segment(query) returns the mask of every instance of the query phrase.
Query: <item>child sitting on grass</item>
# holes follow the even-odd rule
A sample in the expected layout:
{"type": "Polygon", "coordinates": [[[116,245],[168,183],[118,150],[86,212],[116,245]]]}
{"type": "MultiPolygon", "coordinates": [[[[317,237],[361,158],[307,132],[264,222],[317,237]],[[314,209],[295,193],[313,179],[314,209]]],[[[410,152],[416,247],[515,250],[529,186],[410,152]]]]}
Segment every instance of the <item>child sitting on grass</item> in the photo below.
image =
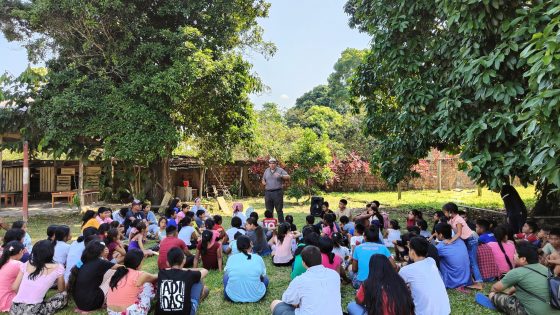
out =
{"type": "Polygon", "coordinates": [[[267,209],[264,213],[265,218],[262,221],[262,226],[266,229],[267,239],[271,239],[274,229],[275,231],[278,224],[278,223],[277,219],[273,217],[273,212],[267,209]]]}
{"type": "Polygon", "coordinates": [[[156,236],[158,242],[161,242],[166,236],[167,218],[161,216],[158,222],[158,226],[159,228],[157,233],[156,236]]]}
{"type": "Polygon", "coordinates": [[[538,241],[538,238],[536,233],[539,231],[538,226],[535,222],[529,221],[523,225],[522,229],[522,233],[515,234],[514,236],[516,240],[526,240],[531,243],[538,241]]]}
{"type": "Polygon", "coordinates": [[[197,268],[200,260],[204,268],[210,270],[219,270],[220,272],[223,270],[222,251],[221,243],[216,241],[213,239],[214,235],[211,230],[205,230],[202,234],[201,241],[198,243],[197,248],[196,256],[194,262],[194,267],[197,268]]]}
{"type": "Polygon", "coordinates": [[[279,225],[277,231],[270,240],[269,244],[272,248],[272,259],[273,265],[278,266],[291,266],[293,259],[292,245],[292,241],[301,235],[297,232],[291,232],[289,223],[286,222],[279,225]]]}
{"type": "Polygon", "coordinates": [[[389,225],[389,227],[386,232],[385,231],[386,235],[384,242],[387,247],[393,247],[395,246],[395,242],[401,239],[401,234],[400,227],[398,221],[393,219],[394,220],[390,220],[389,225]]]}
{"type": "Polygon", "coordinates": [[[294,219],[292,215],[286,215],[285,218],[285,222],[289,223],[290,225],[290,229],[293,233],[293,231],[297,231],[297,226],[293,223],[294,219]]]}
{"type": "Polygon", "coordinates": [[[346,216],[341,216],[339,220],[340,220],[340,224],[342,232],[345,235],[353,235],[355,226],[354,222],[350,222],[349,218],[346,216]]]}

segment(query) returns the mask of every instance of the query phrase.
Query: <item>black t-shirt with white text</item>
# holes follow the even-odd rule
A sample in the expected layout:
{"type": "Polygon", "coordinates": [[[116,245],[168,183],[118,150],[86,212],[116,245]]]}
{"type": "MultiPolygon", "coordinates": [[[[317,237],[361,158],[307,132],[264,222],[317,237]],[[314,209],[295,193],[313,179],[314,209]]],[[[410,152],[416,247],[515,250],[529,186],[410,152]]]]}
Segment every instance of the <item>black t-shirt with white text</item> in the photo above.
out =
{"type": "Polygon", "coordinates": [[[166,270],[160,270],[158,276],[158,285],[156,297],[157,301],[156,310],[155,314],[163,314],[167,315],[174,314],[191,314],[191,292],[192,286],[201,280],[201,273],[197,271],[174,269],[168,269],[166,270]]]}

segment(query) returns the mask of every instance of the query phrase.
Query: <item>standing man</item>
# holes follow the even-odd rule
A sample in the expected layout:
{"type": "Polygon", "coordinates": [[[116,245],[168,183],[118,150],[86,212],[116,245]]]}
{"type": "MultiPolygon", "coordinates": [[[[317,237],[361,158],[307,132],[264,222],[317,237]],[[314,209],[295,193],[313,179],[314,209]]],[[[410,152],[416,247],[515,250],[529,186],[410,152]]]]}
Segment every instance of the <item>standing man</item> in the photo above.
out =
{"type": "Polygon", "coordinates": [[[275,158],[269,158],[269,168],[266,169],[263,175],[262,183],[265,187],[265,204],[266,210],[273,212],[275,208],[278,216],[278,221],[282,223],[284,222],[283,207],[283,181],[289,179],[290,177],[285,170],[277,166],[278,162],[275,158]]]}

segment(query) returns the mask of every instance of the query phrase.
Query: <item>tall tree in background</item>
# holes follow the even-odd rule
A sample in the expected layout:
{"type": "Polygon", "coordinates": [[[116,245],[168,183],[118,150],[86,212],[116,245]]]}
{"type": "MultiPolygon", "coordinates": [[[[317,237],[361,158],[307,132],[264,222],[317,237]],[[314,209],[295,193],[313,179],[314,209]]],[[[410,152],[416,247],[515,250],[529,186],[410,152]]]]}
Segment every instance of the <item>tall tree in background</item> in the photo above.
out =
{"type": "Polygon", "coordinates": [[[1,29],[8,40],[23,41],[28,49],[30,60],[45,59],[48,71],[40,90],[34,96],[31,112],[41,126],[49,126],[43,130],[41,147],[60,153],[69,153],[86,156],[95,148],[102,148],[105,156],[152,166],[155,182],[159,182],[163,191],[170,189],[167,159],[182,137],[195,138],[202,155],[209,160],[228,160],[235,144],[252,138],[254,117],[248,94],[260,89],[260,81],[250,73],[251,65],[243,60],[239,50],[250,48],[268,54],[274,53],[274,46],[263,41],[256,19],[267,16],[269,5],[264,0],[170,1],[146,1],[114,0],[98,2],[79,0],[5,1],[0,14],[1,29]]]}
{"type": "Polygon", "coordinates": [[[371,35],[374,39],[365,63],[359,69],[353,85],[354,101],[366,107],[368,128],[380,147],[374,161],[390,184],[394,185],[412,174],[411,167],[433,147],[461,153],[468,175],[478,183],[496,190],[516,177],[525,184],[536,180],[545,185],[560,185],[560,155],[558,143],[558,123],[550,114],[558,113],[557,94],[553,83],[554,67],[550,66],[555,49],[552,42],[538,42],[548,30],[549,39],[557,28],[559,1],[508,1],[494,0],[466,1],[349,0],[344,8],[351,16],[350,24],[371,35]]]}

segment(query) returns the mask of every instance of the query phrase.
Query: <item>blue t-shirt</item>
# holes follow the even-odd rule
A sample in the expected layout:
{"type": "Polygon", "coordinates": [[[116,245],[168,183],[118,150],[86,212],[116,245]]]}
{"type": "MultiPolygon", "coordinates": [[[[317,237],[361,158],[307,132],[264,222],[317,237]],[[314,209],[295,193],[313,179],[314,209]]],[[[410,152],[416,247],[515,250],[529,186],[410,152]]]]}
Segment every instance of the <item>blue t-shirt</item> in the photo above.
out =
{"type": "Polygon", "coordinates": [[[437,248],[440,260],[440,272],[446,288],[456,288],[467,284],[470,279],[470,265],[468,252],[464,241],[457,240],[450,244],[445,244],[444,242],[440,242],[436,247],[437,248]]]}
{"type": "Polygon", "coordinates": [[[228,281],[226,286],[225,291],[230,299],[235,302],[257,302],[266,294],[266,287],[259,277],[266,275],[266,268],[263,260],[258,254],[251,254],[251,259],[248,259],[246,255],[242,253],[238,253],[229,257],[224,271],[228,277],[228,281]]]}
{"type": "Polygon", "coordinates": [[[177,222],[176,223],[175,219],[171,218],[167,218],[167,227],[172,226],[178,227],[177,222]]]}
{"type": "Polygon", "coordinates": [[[493,233],[484,233],[480,235],[478,241],[480,242],[478,243],[485,244],[491,242],[497,242],[497,241],[493,233]]]}
{"type": "Polygon", "coordinates": [[[390,258],[390,252],[386,246],[377,243],[367,242],[357,246],[354,250],[352,258],[358,262],[358,267],[357,280],[362,281],[368,278],[369,271],[369,267],[370,257],[376,254],[380,254],[390,258]]]}

